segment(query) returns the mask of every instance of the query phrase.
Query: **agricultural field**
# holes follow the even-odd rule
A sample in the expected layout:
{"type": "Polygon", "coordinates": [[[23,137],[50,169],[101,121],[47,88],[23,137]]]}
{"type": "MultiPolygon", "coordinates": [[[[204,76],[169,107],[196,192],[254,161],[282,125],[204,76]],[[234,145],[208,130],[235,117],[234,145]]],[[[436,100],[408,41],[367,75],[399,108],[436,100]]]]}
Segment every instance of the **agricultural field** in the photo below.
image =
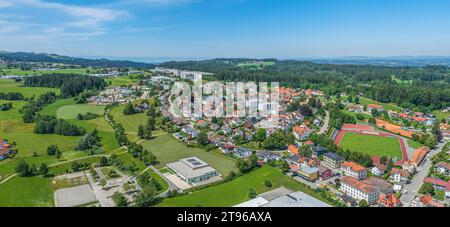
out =
{"type": "Polygon", "coordinates": [[[402,157],[402,154],[399,139],[395,138],[379,136],[358,134],[349,132],[350,133],[345,133],[339,146],[344,149],[348,149],[352,151],[355,151],[373,156],[384,156],[397,157],[399,161],[402,157]]]}
{"type": "Polygon", "coordinates": [[[166,199],[161,203],[156,206],[162,207],[192,207],[196,206],[211,207],[230,207],[249,200],[248,193],[251,188],[255,190],[259,194],[275,189],[282,186],[295,191],[301,191],[318,199],[327,203],[328,203],[323,197],[290,177],[282,174],[280,170],[269,166],[265,166],[248,174],[226,183],[195,191],[188,195],[166,199]],[[271,181],[273,187],[268,187],[264,185],[265,180],[271,181]]]}
{"type": "Polygon", "coordinates": [[[33,87],[21,87],[22,83],[18,82],[16,82],[13,80],[8,80],[0,79],[0,91],[5,93],[14,92],[18,92],[22,93],[23,96],[27,98],[34,96],[32,95],[38,96],[42,94],[46,93],[50,91],[54,92],[59,95],[60,91],[60,90],[55,88],[51,88],[33,87]]]}
{"type": "Polygon", "coordinates": [[[155,167],[159,168],[163,167],[168,163],[174,162],[180,159],[195,156],[201,159],[209,164],[213,167],[223,175],[228,175],[230,171],[236,171],[234,159],[223,155],[216,151],[209,151],[209,152],[199,148],[190,148],[183,143],[177,140],[170,134],[164,134],[166,135],[159,136],[151,140],[144,141],[140,144],[146,149],[152,152],[157,158],[160,163],[155,167]]]}
{"type": "Polygon", "coordinates": [[[35,75],[50,74],[56,73],[63,74],[87,74],[88,70],[88,69],[83,68],[67,69],[47,70],[31,70],[11,69],[3,68],[1,69],[0,70],[0,75],[8,75],[27,76],[35,75]]]}
{"type": "Polygon", "coordinates": [[[103,115],[105,108],[105,106],[94,105],[86,104],[77,104],[73,105],[67,105],[63,106],[58,109],[56,114],[57,118],[64,119],[76,119],[78,114],[85,114],[88,112],[93,113],[99,115],[103,115]]]}
{"type": "Polygon", "coordinates": [[[130,76],[119,76],[121,77],[116,77],[106,78],[105,80],[109,85],[114,87],[125,86],[131,85],[135,82],[134,81],[130,76]]]}

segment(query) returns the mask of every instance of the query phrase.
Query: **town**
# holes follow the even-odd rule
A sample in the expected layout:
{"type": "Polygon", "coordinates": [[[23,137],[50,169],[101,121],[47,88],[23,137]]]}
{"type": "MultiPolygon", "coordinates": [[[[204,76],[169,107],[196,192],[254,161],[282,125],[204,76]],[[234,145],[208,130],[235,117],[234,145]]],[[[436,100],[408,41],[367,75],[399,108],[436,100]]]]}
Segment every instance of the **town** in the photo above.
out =
{"type": "MultiPolygon", "coordinates": [[[[376,101],[363,91],[352,89],[331,93],[326,86],[296,87],[281,83],[281,87],[261,95],[270,99],[271,94],[278,94],[279,103],[249,99],[244,102],[246,110],[253,106],[259,111],[269,109],[269,116],[252,116],[233,109],[233,116],[179,115],[173,113],[174,106],[195,106],[195,98],[177,101],[183,91],[173,92],[174,83],[182,82],[192,85],[197,82],[225,81],[211,67],[211,72],[203,72],[205,67],[194,70],[181,70],[183,63],[164,63],[153,68],[127,67],[85,67],[73,65],[58,65],[57,69],[14,68],[27,62],[3,62],[4,75],[0,80],[0,104],[4,104],[0,119],[0,206],[48,206],[65,207],[88,206],[110,207],[117,206],[145,206],[168,207],[174,206],[283,207],[447,207],[450,201],[450,120],[449,107],[431,110],[415,107],[401,107],[397,104],[376,101]],[[19,184],[43,188],[40,193],[24,195],[9,189],[19,184]],[[76,80],[90,80],[74,90],[65,84],[76,80]],[[219,192],[223,192],[221,200],[209,199],[219,192]],[[49,81],[48,77],[65,79],[49,81]],[[67,72],[60,68],[71,68],[67,72]]],[[[270,65],[262,60],[243,60],[236,63],[234,70],[248,70],[241,66],[247,64],[270,65]]],[[[214,96],[204,93],[201,102],[204,110],[214,96]]],[[[228,102],[235,102],[224,95],[221,99],[225,112],[228,102]]],[[[271,62],[275,64],[293,64],[281,62],[271,62]]]]}

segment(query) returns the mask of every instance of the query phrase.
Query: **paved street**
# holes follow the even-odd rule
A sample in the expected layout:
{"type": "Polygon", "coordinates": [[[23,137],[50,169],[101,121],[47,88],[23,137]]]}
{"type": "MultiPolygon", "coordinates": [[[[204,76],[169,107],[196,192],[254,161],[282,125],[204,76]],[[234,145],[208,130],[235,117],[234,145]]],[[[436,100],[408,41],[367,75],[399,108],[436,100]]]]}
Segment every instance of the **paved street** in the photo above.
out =
{"type": "Polygon", "coordinates": [[[407,184],[404,189],[406,189],[407,193],[406,194],[404,193],[400,199],[404,206],[408,207],[411,203],[417,194],[422,184],[424,179],[427,176],[428,172],[432,165],[431,157],[432,157],[438,153],[441,152],[445,145],[446,144],[442,142],[437,145],[437,147],[430,152],[425,159],[423,163],[420,167],[420,171],[414,176],[410,184],[407,184]]]}
{"type": "Polygon", "coordinates": [[[322,127],[319,132],[319,134],[324,134],[328,131],[329,123],[330,118],[329,113],[330,112],[326,111],[326,117],[324,121],[324,123],[322,127]]]}

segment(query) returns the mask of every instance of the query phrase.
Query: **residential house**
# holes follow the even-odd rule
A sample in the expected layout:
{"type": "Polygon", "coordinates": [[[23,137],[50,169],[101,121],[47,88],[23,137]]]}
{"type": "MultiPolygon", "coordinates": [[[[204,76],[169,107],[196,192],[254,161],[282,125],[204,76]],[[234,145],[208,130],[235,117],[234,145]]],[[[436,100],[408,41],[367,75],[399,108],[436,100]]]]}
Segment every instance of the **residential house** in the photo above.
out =
{"type": "MultiPolygon", "coordinates": [[[[311,146],[311,150],[312,150],[314,156],[318,157],[323,155],[328,152],[330,152],[327,149],[319,145],[314,145],[316,146],[311,146]]],[[[306,143],[311,142],[313,141],[306,141],[305,144],[310,145],[306,143]]]]}
{"type": "Polygon", "coordinates": [[[446,176],[450,176],[450,165],[449,163],[441,162],[439,163],[437,163],[434,167],[436,172],[440,174],[442,174],[446,176]]]}
{"type": "Polygon", "coordinates": [[[8,155],[12,153],[13,151],[11,147],[6,140],[0,139],[0,161],[5,159],[9,156],[8,155]]]}
{"type": "Polygon", "coordinates": [[[220,143],[219,145],[219,149],[225,154],[229,154],[233,152],[235,148],[237,148],[236,146],[230,143],[220,143]]]}
{"type": "Polygon", "coordinates": [[[372,104],[368,104],[367,107],[369,111],[372,111],[372,109],[375,109],[379,111],[384,111],[384,107],[380,105],[372,104]]]}
{"type": "Polygon", "coordinates": [[[418,149],[417,149],[412,156],[409,161],[414,165],[415,165],[416,168],[421,165],[425,157],[428,153],[430,150],[430,148],[426,147],[422,147],[418,149]]]}
{"type": "Polygon", "coordinates": [[[411,204],[411,207],[445,207],[445,205],[441,203],[434,200],[433,199],[431,195],[420,195],[413,200],[411,204]]]}
{"type": "Polygon", "coordinates": [[[249,157],[253,154],[253,151],[252,150],[241,147],[238,147],[234,148],[234,149],[233,153],[236,157],[245,159],[249,157]]]}
{"type": "Polygon", "coordinates": [[[200,132],[200,131],[189,126],[184,126],[186,127],[182,127],[181,131],[185,133],[189,136],[190,139],[193,139],[197,137],[200,132]]]}
{"type": "Polygon", "coordinates": [[[358,180],[364,179],[367,175],[367,168],[364,167],[356,163],[352,162],[343,162],[341,166],[341,170],[345,176],[350,176],[355,178],[358,180]]]}
{"type": "Polygon", "coordinates": [[[341,167],[341,163],[343,162],[343,158],[338,155],[338,154],[330,152],[323,154],[323,161],[321,162],[323,166],[325,166],[332,169],[337,169],[341,167]]]}
{"type": "Polygon", "coordinates": [[[312,131],[309,127],[303,125],[301,126],[295,126],[293,129],[293,133],[296,139],[300,141],[303,141],[307,139],[311,135],[312,131]]]}
{"type": "Polygon", "coordinates": [[[391,174],[389,178],[390,181],[394,183],[407,183],[410,175],[410,173],[406,170],[396,168],[392,168],[391,170],[391,174]]]}
{"type": "Polygon", "coordinates": [[[383,175],[385,172],[387,168],[387,166],[385,165],[379,164],[381,165],[377,165],[371,168],[371,173],[374,175],[379,177],[383,175]]]}
{"type": "Polygon", "coordinates": [[[272,161],[276,161],[281,159],[281,156],[272,152],[268,151],[259,151],[261,152],[257,152],[256,155],[260,161],[261,160],[262,160],[267,163],[267,162],[272,161]]]}
{"type": "Polygon", "coordinates": [[[296,155],[298,155],[299,149],[300,148],[298,148],[294,145],[289,145],[288,150],[291,154],[296,155]]]}
{"type": "Polygon", "coordinates": [[[381,207],[401,207],[402,205],[401,201],[394,195],[396,194],[387,194],[381,193],[376,203],[381,207]]]}
{"type": "Polygon", "coordinates": [[[439,178],[429,177],[428,177],[423,180],[424,183],[428,183],[432,184],[435,188],[439,190],[443,190],[445,191],[450,183],[450,179],[449,181],[445,181],[439,178]]]}
{"type": "Polygon", "coordinates": [[[348,110],[352,112],[358,113],[362,113],[364,110],[363,106],[361,105],[355,104],[351,104],[351,103],[347,105],[348,110]]]}

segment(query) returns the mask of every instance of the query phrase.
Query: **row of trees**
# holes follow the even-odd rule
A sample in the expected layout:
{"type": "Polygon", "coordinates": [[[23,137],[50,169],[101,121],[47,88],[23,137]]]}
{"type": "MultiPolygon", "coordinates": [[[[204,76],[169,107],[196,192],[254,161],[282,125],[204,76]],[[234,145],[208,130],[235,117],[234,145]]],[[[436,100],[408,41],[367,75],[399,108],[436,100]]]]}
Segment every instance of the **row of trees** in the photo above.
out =
{"type": "Polygon", "coordinates": [[[66,121],[62,119],[55,119],[57,118],[53,116],[49,116],[43,115],[45,116],[39,116],[36,122],[36,125],[34,131],[37,134],[54,134],[66,136],[79,136],[83,135],[87,132],[86,131],[83,127],[79,127],[66,121]]]}
{"type": "Polygon", "coordinates": [[[47,92],[47,93],[40,95],[37,99],[33,96],[29,101],[20,111],[22,115],[22,120],[23,118],[24,123],[31,123],[35,122],[38,117],[38,112],[45,106],[49,104],[53,103],[57,100],[57,96],[56,93],[52,92],[47,92]]]}
{"type": "Polygon", "coordinates": [[[7,93],[0,92],[0,100],[7,100],[12,101],[23,100],[24,98],[24,97],[21,93],[17,92],[13,92],[7,93]]]}

